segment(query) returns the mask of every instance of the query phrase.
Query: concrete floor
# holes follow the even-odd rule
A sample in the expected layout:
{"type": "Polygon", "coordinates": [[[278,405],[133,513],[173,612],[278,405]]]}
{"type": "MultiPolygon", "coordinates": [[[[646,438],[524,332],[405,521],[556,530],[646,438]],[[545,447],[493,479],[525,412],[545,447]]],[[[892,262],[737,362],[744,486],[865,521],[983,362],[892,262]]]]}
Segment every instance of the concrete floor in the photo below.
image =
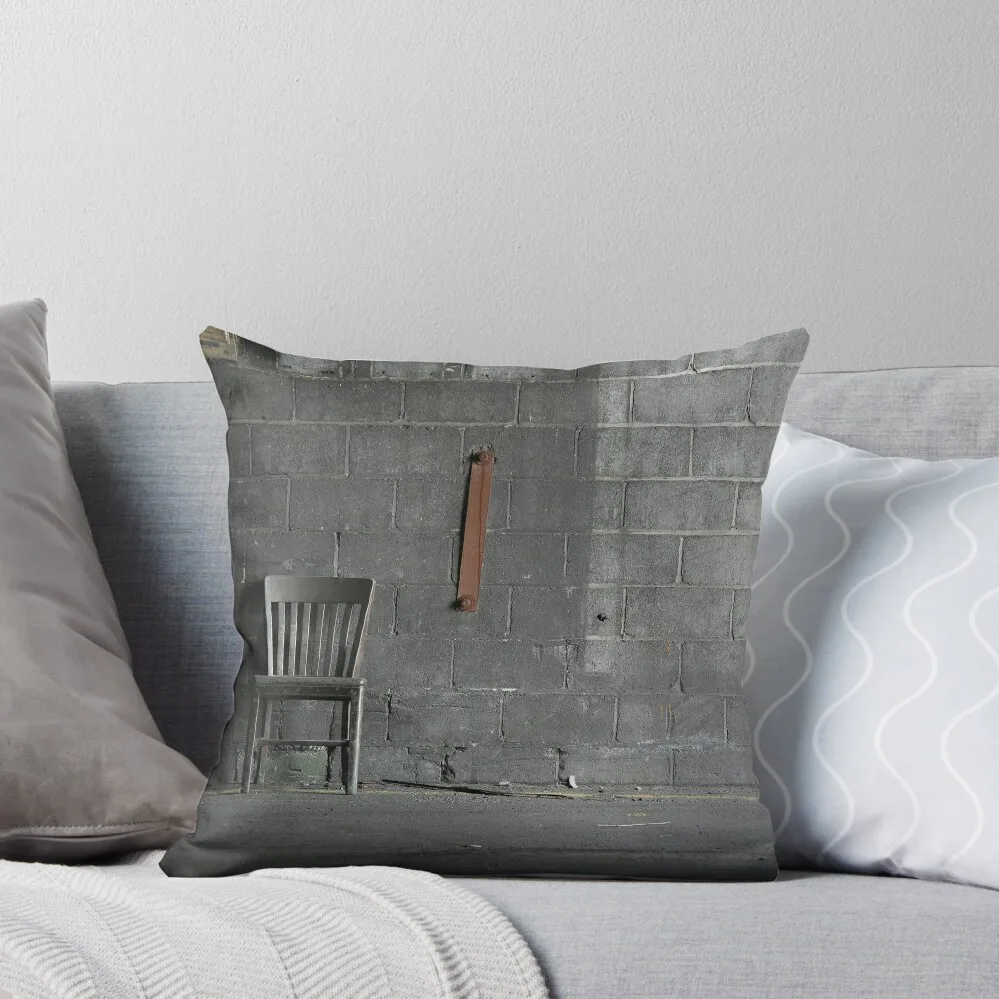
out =
{"type": "Polygon", "coordinates": [[[202,797],[196,833],[173,847],[164,866],[170,874],[194,876],[227,875],[266,866],[394,865],[453,875],[593,876],[730,880],[772,880],[777,874],[769,813],[755,797],[734,793],[678,794],[675,789],[606,789],[604,793],[496,788],[463,790],[386,784],[363,785],[355,796],[340,791],[258,787],[243,795],[231,787],[212,788],[202,797]]]}

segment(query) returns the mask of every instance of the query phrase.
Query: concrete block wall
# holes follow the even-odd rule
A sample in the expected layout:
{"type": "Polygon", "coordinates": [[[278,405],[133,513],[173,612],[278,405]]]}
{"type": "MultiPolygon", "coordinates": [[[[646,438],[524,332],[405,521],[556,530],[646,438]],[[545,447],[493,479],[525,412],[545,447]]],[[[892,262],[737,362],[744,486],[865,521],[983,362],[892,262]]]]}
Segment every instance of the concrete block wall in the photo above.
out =
{"type": "MultiPolygon", "coordinates": [[[[261,581],[269,572],[374,577],[376,585],[361,673],[368,678],[360,779],[554,786],[572,774],[580,785],[756,787],[741,689],[750,576],[759,526],[760,494],[788,389],[804,350],[804,334],[784,334],[741,348],[661,362],[627,362],[563,371],[443,364],[312,361],[280,355],[218,331],[207,331],[202,340],[230,420],[231,530],[238,624],[249,645],[236,699],[250,669],[265,670],[261,581]],[[484,446],[496,452],[479,611],[470,615],[453,610],[470,456],[484,446]]],[[[335,778],[325,749],[274,751],[265,779],[306,782],[335,778]]],[[[326,738],[336,724],[328,705],[288,704],[278,721],[285,738],[326,738]]],[[[231,781],[243,743],[238,709],[217,780],[231,781]]]]}

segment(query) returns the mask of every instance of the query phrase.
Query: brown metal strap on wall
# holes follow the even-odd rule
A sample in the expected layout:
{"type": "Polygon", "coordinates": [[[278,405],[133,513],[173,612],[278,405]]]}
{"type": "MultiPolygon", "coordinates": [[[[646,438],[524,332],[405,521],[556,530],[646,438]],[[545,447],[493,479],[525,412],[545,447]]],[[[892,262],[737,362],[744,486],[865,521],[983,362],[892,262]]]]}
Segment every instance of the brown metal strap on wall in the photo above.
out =
{"type": "Polygon", "coordinates": [[[470,473],[468,498],[463,531],[457,594],[455,608],[460,611],[473,612],[477,610],[479,593],[484,557],[484,547],[493,469],[496,459],[495,453],[490,450],[482,450],[473,455],[470,473]]]}

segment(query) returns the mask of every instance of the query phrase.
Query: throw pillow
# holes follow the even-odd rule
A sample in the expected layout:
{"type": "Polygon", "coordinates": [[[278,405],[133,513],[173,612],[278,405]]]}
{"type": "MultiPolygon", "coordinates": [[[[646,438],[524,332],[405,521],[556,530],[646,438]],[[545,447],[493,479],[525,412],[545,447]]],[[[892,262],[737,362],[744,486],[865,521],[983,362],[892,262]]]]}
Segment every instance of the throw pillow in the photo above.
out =
{"type": "Polygon", "coordinates": [[[76,861],[118,851],[167,846],[191,827],[204,779],[193,764],[163,743],[132,676],[128,649],[71,472],[49,382],[45,333],[46,308],[41,300],[0,307],[0,858],[27,860],[76,861]]]}
{"type": "Polygon", "coordinates": [[[229,420],[230,520],[237,626],[246,643],[234,711],[192,835],[174,846],[162,864],[170,875],[225,874],[267,865],[394,864],[453,874],[477,873],[769,878],[775,875],[769,819],[758,798],[740,690],[750,575],[758,532],[760,493],[787,393],[808,341],[804,330],[773,336],[739,348],[659,361],[609,363],[573,370],[310,359],[287,355],[210,327],[201,338],[229,420]]]}
{"type": "Polygon", "coordinates": [[[763,494],[763,518],[748,628],[750,652],[744,686],[763,801],[772,813],[780,865],[943,879],[999,888],[999,526],[999,459],[931,461],[882,457],[784,425],[763,494]]]}

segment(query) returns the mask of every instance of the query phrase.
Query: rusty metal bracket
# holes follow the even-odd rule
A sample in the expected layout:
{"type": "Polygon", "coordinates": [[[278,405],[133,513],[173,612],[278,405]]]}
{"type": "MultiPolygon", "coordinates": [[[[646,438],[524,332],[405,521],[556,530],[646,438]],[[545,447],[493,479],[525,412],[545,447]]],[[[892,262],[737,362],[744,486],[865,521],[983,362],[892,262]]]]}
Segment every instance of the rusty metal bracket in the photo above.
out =
{"type": "Polygon", "coordinates": [[[496,461],[496,454],[490,450],[481,450],[473,456],[470,472],[468,497],[463,530],[456,601],[454,605],[457,610],[465,612],[475,612],[478,607],[479,592],[484,561],[484,548],[493,469],[496,461]]]}

